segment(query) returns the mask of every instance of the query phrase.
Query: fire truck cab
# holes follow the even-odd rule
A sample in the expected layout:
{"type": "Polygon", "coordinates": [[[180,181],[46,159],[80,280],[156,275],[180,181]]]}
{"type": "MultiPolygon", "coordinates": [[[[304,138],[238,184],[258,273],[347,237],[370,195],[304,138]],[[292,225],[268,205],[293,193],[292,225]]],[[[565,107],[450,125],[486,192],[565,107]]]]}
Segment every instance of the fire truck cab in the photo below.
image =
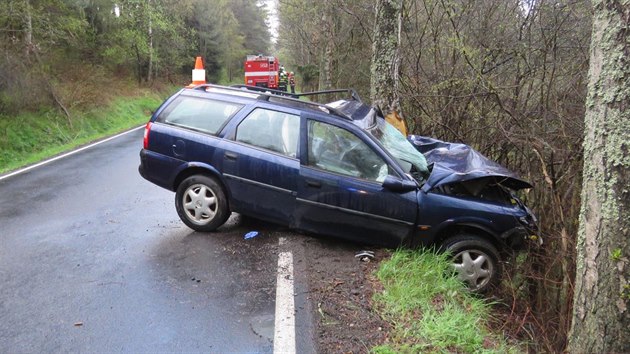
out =
{"type": "Polygon", "coordinates": [[[244,68],[245,76],[245,85],[254,86],[264,87],[272,89],[278,89],[278,83],[279,63],[276,57],[272,56],[264,56],[260,54],[258,55],[249,55],[247,56],[244,68]]]}

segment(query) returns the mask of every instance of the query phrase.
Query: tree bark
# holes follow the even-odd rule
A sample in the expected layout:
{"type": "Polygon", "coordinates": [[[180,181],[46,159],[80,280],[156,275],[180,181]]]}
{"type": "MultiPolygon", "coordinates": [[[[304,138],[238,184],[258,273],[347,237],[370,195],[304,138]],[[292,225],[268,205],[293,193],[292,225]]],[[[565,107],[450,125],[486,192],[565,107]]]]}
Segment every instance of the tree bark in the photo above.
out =
{"type": "Polygon", "coordinates": [[[597,352],[630,352],[630,346],[630,188],[630,87],[628,80],[630,73],[630,0],[603,1],[597,0],[593,2],[594,10],[588,92],[585,121],[583,186],[577,249],[578,253],[572,327],[569,336],[568,351],[572,353],[597,352]]]}
{"type": "Polygon", "coordinates": [[[149,58],[147,78],[147,83],[151,83],[153,79],[152,74],[153,76],[153,51],[154,53],[153,44],[153,38],[152,17],[151,0],[148,0],[147,4],[148,26],[149,48],[149,58]]]}
{"type": "MultiPolygon", "coordinates": [[[[334,26],[334,17],[332,12],[334,9],[332,2],[326,2],[326,8],[323,14],[322,21],[323,25],[324,39],[325,43],[323,53],[320,72],[321,72],[319,90],[330,90],[332,87],[333,65],[333,57],[335,44],[334,41],[335,37],[334,26]]],[[[325,102],[332,98],[328,96],[328,95],[324,96],[325,102]]]]}
{"type": "Polygon", "coordinates": [[[373,50],[371,68],[371,100],[373,105],[380,108],[390,123],[392,123],[406,135],[406,128],[401,113],[399,90],[400,66],[400,41],[402,22],[402,14],[403,0],[376,0],[376,15],[373,42],[373,50]]]}
{"type": "Polygon", "coordinates": [[[25,0],[25,19],[24,17],[25,25],[25,55],[28,61],[33,50],[33,40],[32,35],[33,31],[32,24],[32,19],[31,8],[29,0],[25,0]]]}

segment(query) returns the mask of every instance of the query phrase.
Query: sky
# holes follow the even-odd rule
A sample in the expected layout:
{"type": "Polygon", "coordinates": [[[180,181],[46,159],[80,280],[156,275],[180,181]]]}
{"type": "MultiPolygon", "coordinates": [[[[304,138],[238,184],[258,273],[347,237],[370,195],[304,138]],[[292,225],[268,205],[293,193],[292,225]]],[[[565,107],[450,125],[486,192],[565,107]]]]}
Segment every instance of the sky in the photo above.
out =
{"type": "Polygon", "coordinates": [[[272,42],[276,44],[278,37],[278,32],[279,22],[277,12],[277,0],[263,0],[269,10],[268,22],[269,28],[270,26],[271,38],[272,42]]]}

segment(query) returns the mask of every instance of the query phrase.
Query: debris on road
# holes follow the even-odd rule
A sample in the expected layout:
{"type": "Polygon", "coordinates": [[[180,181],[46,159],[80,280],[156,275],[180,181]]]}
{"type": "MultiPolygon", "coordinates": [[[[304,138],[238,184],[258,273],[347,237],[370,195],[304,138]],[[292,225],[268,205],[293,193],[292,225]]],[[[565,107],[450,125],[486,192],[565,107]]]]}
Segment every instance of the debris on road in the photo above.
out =
{"type": "Polygon", "coordinates": [[[355,258],[358,258],[360,261],[365,262],[370,262],[373,258],[374,260],[374,253],[373,251],[369,251],[363,250],[361,251],[355,255],[355,258]]]}
{"type": "Polygon", "coordinates": [[[259,235],[258,231],[250,231],[244,235],[244,238],[245,240],[253,238],[259,235]]]}

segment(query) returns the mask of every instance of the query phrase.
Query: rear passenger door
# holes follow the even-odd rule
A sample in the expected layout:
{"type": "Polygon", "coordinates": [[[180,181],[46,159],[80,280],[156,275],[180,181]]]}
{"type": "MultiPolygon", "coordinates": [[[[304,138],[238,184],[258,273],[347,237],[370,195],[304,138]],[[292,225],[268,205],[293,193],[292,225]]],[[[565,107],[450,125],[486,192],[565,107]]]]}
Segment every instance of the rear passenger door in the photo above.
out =
{"type": "Polygon", "coordinates": [[[298,159],[298,151],[300,120],[300,116],[285,112],[263,108],[255,108],[237,126],[233,139],[225,147],[223,159],[223,174],[231,192],[231,206],[232,210],[255,216],[271,221],[289,225],[294,207],[300,163],[298,159]]]}

